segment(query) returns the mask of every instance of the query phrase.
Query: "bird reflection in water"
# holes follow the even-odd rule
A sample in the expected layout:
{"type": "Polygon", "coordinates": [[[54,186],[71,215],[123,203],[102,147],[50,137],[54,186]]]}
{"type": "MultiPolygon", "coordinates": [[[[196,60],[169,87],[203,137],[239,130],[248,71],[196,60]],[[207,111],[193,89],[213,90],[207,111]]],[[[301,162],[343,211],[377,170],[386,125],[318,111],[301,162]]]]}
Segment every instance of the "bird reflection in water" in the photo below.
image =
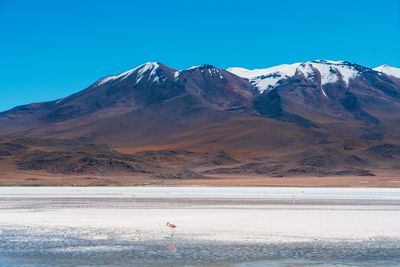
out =
{"type": "Polygon", "coordinates": [[[169,243],[167,247],[167,248],[169,252],[169,253],[174,254],[177,252],[177,248],[175,243],[169,243]]]}

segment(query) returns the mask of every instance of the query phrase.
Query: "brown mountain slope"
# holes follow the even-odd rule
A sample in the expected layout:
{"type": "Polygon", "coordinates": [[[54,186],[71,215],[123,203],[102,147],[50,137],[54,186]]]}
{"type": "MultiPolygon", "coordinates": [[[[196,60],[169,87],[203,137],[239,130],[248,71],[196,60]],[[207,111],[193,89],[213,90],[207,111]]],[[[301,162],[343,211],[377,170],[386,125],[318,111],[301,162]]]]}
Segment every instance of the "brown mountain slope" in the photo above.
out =
{"type": "MultiPolygon", "coordinates": [[[[331,72],[339,77],[336,83],[322,84],[322,74],[312,67],[313,77],[299,72],[284,79],[273,89],[262,91],[249,80],[207,64],[178,72],[160,63],[147,63],[124,73],[103,78],[82,91],[60,100],[17,107],[0,115],[0,177],[12,174],[30,179],[35,175],[41,177],[46,173],[56,176],[82,177],[96,177],[85,181],[90,184],[125,184],[116,177],[110,183],[101,179],[106,176],[123,177],[130,185],[134,176],[141,183],[149,179],[158,183],[167,180],[198,179],[202,180],[218,177],[297,177],[322,176],[371,177],[377,173],[397,177],[399,168],[400,126],[399,112],[400,108],[400,83],[397,79],[358,65],[345,65],[359,73],[346,84],[338,69],[331,72]]],[[[41,183],[40,179],[31,183],[41,183]]]]}

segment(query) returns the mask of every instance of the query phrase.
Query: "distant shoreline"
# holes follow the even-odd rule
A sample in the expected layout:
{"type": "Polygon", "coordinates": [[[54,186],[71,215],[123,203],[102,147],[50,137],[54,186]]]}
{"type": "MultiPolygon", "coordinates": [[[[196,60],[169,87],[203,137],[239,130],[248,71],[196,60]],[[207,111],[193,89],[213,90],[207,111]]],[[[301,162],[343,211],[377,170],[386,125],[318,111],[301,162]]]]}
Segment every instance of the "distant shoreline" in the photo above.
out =
{"type": "Polygon", "coordinates": [[[326,176],[322,177],[312,176],[276,177],[268,177],[259,175],[215,175],[211,178],[159,179],[146,176],[128,176],[123,174],[119,175],[118,174],[106,176],[88,175],[57,175],[45,174],[38,172],[27,172],[21,173],[7,172],[3,175],[0,171],[0,187],[9,186],[58,186],[62,187],[71,186],[94,186],[105,187],[136,186],[140,187],[167,186],[229,187],[244,187],[248,186],[259,187],[306,187],[329,188],[400,188],[400,175],[396,173],[383,173],[376,176],[326,176]]]}

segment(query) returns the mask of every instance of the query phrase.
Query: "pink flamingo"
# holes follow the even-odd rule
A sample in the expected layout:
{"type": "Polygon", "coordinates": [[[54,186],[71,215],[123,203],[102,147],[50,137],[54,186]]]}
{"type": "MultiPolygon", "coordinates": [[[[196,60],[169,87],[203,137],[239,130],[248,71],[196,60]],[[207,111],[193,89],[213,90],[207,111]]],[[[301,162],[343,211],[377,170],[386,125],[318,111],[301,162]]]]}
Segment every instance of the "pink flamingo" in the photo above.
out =
{"type": "Polygon", "coordinates": [[[171,237],[173,237],[175,232],[177,228],[178,227],[174,224],[168,222],[167,221],[166,226],[170,228],[171,232],[171,237]]]}

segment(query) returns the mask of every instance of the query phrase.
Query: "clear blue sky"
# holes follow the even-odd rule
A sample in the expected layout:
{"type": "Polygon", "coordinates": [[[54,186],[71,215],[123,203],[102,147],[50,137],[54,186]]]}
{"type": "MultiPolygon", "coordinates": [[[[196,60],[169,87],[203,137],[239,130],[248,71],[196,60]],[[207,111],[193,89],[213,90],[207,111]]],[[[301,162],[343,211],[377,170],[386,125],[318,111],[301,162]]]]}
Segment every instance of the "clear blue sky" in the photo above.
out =
{"type": "Polygon", "coordinates": [[[147,61],[159,61],[172,67],[180,69],[199,64],[208,63],[224,68],[231,66],[240,66],[248,68],[257,68],[316,59],[347,60],[370,67],[385,64],[400,67],[400,0],[296,0],[265,1],[261,0],[159,0],[142,1],[62,0],[0,0],[0,111],[18,105],[39,101],[51,100],[79,91],[100,77],[125,71],[147,61]]]}

